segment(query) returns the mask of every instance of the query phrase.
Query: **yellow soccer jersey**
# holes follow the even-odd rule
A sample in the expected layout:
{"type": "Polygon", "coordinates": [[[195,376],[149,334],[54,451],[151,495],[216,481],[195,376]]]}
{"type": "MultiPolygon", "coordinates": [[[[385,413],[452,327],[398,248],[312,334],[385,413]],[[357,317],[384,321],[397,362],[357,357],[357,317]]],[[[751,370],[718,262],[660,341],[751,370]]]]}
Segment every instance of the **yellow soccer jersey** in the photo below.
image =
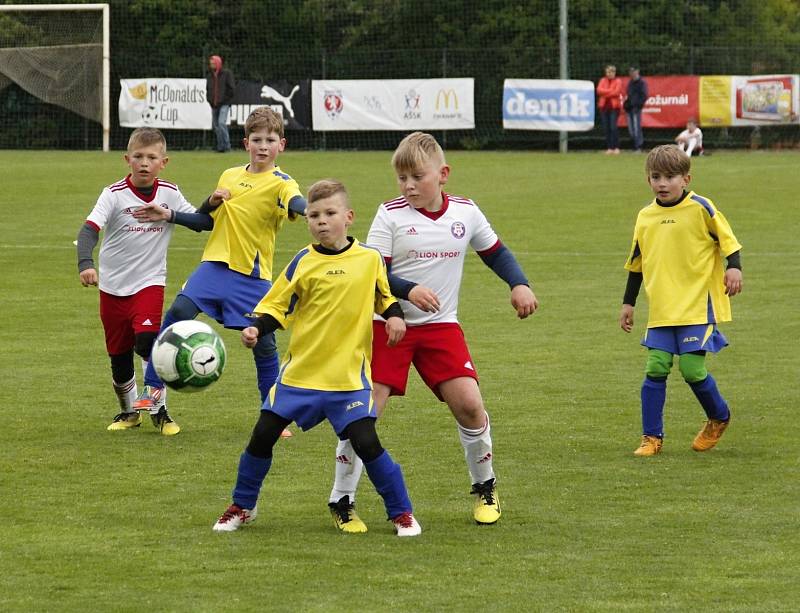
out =
{"type": "Polygon", "coordinates": [[[299,252],[277,278],[272,288],[257,306],[254,313],[272,315],[285,329],[290,323],[293,327],[288,350],[282,362],[278,381],[286,385],[326,391],[344,391],[371,389],[372,313],[382,313],[396,302],[390,291],[384,261],[378,252],[354,240],[349,249],[334,255],[321,254],[311,245],[299,252]]]}
{"type": "Polygon", "coordinates": [[[219,180],[217,189],[225,188],[230,191],[232,197],[211,213],[214,223],[202,257],[202,261],[214,261],[225,262],[231,270],[271,281],[273,259],[277,232],[288,215],[288,204],[293,197],[301,195],[298,185],[290,176],[282,173],[278,167],[266,172],[254,174],[247,171],[247,166],[225,170],[219,180]]]}
{"type": "Polygon", "coordinates": [[[632,246],[625,268],[631,271],[643,273],[643,280],[649,303],[649,316],[648,327],[676,326],[723,322],[731,319],[730,301],[725,293],[723,258],[742,249],[726,219],[709,199],[689,191],[677,205],[663,206],[654,201],[640,211],[636,222],[632,246]]]}

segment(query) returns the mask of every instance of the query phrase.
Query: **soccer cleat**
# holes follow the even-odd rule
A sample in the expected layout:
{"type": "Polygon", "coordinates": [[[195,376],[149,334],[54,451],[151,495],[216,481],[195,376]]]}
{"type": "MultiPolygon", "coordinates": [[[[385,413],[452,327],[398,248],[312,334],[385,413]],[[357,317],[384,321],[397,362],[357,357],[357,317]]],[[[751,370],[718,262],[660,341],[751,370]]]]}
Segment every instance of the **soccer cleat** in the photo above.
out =
{"type": "Polygon", "coordinates": [[[112,423],[107,428],[107,430],[112,431],[124,430],[140,426],[142,420],[141,415],[137,412],[122,412],[115,416],[112,423]]]}
{"type": "Polygon", "coordinates": [[[730,416],[727,421],[712,419],[708,419],[705,423],[703,427],[693,440],[692,449],[696,451],[706,451],[711,449],[716,446],[728,425],[730,421],[730,416]]]}
{"type": "Polygon", "coordinates": [[[150,415],[154,427],[159,430],[160,433],[165,436],[172,436],[178,434],[180,431],[180,427],[169,416],[165,406],[162,405],[158,412],[150,415]]]}
{"type": "Polygon", "coordinates": [[[640,446],[634,451],[634,455],[641,457],[652,456],[660,453],[664,439],[657,437],[643,434],[640,446]]]}
{"type": "Polygon", "coordinates": [[[405,512],[391,519],[392,523],[394,524],[397,536],[404,537],[417,536],[421,534],[421,527],[411,512],[405,512]]]}
{"type": "Polygon", "coordinates": [[[492,524],[497,522],[501,515],[501,510],[494,477],[482,483],[473,484],[472,489],[470,493],[476,496],[475,501],[473,514],[475,521],[479,524],[492,524]]]}
{"type": "Polygon", "coordinates": [[[163,394],[163,388],[159,388],[147,385],[145,385],[141,393],[138,395],[133,404],[133,408],[138,411],[151,411],[163,406],[162,398],[163,394]]]}
{"type": "Polygon", "coordinates": [[[244,509],[232,503],[215,523],[212,529],[216,532],[231,532],[236,530],[242,525],[254,521],[257,515],[257,508],[249,509],[244,509]]]}
{"type": "Polygon", "coordinates": [[[363,533],[367,532],[367,527],[354,511],[354,504],[350,502],[350,495],[345,495],[336,502],[330,502],[328,505],[336,527],[343,532],[348,533],[363,533]]]}

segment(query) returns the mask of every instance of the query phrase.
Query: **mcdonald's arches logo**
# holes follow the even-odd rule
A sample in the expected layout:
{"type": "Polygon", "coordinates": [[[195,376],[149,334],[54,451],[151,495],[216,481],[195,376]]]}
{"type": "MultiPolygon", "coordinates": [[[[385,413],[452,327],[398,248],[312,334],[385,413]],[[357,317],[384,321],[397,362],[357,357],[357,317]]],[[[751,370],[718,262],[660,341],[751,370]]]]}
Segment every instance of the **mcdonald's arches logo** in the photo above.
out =
{"type": "Polygon", "coordinates": [[[445,110],[458,110],[459,104],[458,96],[455,90],[451,88],[446,89],[442,88],[438,92],[435,99],[435,107],[436,111],[445,110]]]}

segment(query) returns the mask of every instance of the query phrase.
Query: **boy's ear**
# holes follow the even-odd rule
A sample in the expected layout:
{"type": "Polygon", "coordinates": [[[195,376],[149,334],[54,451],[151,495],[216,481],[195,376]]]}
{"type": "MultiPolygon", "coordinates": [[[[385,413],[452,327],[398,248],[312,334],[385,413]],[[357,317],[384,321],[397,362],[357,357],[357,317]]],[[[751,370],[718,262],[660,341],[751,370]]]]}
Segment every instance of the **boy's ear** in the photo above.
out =
{"type": "Polygon", "coordinates": [[[446,184],[448,180],[450,172],[450,168],[449,165],[445,164],[440,168],[439,175],[439,181],[441,185],[446,184]]]}

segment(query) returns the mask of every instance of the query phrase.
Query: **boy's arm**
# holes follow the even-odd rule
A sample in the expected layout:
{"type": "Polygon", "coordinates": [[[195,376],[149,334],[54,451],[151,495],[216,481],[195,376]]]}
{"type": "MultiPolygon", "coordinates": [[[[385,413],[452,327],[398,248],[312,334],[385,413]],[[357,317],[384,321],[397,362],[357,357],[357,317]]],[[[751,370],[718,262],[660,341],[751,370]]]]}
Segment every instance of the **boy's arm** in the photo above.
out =
{"type": "Polygon", "coordinates": [[[247,327],[242,330],[241,339],[243,344],[249,348],[253,348],[260,337],[281,328],[281,326],[277,319],[268,314],[259,316],[252,325],[247,327]]]}
{"type": "Polygon", "coordinates": [[[302,195],[298,195],[291,198],[288,205],[288,209],[290,218],[295,217],[298,215],[306,216],[307,201],[302,195]]]}
{"type": "Polygon", "coordinates": [[[529,282],[512,252],[499,241],[494,248],[478,253],[481,258],[488,267],[492,269],[495,274],[508,284],[511,289],[511,302],[519,318],[523,319],[536,312],[539,306],[537,298],[530,288],[529,282]]]}
{"type": "Polygon", "coordinates": [[[79,277],[83,286],[97,285],[98,281],[98,277],[93,258],[93,251],[99,239],[99,229],[93,224],[86,221],[79,231],[77,238],[77,250],[79,277]]]}

